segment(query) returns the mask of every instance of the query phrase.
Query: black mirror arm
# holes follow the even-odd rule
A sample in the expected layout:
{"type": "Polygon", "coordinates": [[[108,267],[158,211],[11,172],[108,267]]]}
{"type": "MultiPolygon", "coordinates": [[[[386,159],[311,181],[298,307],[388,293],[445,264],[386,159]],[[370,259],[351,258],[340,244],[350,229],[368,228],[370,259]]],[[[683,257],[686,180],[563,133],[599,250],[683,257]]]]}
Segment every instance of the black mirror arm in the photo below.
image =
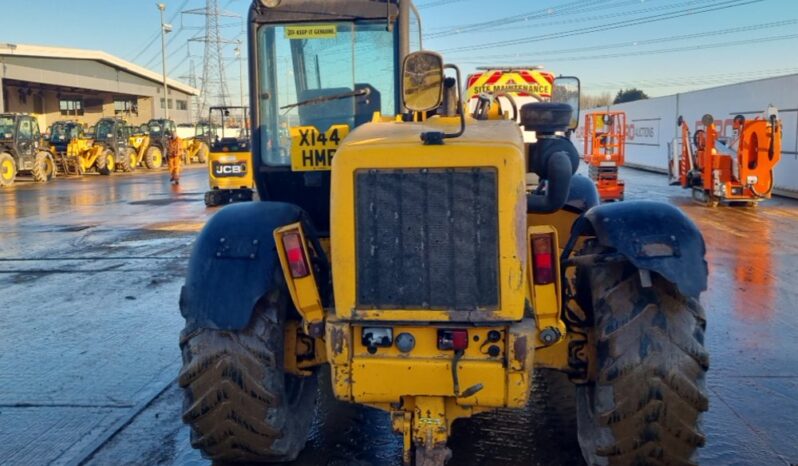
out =
{"type": "Polygon", "coordinates": [[[461,74],[459,69],[456,65],[450,64],[444,65],[444,69],[454,69],[456,73],[458,94],[457,103],[457,111],[460,117],[460,129],[454,133],[447,133],[434,131],[421,133],[420,138],[425,145],[436,145],[443,144],[444,139],[461,137],[464,134],[466,125],[462,99],[459,93],[459,86],[461,82],[461,74]]]}

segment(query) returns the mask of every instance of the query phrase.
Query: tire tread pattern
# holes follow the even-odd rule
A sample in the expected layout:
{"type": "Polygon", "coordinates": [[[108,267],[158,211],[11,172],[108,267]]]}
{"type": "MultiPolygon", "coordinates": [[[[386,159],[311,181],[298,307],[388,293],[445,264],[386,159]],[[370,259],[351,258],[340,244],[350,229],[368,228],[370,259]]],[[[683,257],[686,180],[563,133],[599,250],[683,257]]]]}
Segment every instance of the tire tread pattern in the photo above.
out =
{"type": "Polygon", "coordinates": [[[281,320],[275,306],[256,310],[248,327],[237,331],[203,329],[181,334],[183,365],[178,378],[179,385],[184,389],[183,421],[191,427],[191,442],[193,447],[201,450],[206,457],[223,462],[268,462],[293,460],[302,448],[314,413],[315,383],[304,390],[300,398],[308,401],[307,390],[313,390],[310,406],[289,407],[282,373],[283,341],[281,320]]]}
{"type": "MultiPolygon", "coordinates": [[[[48,152],[40,151],[35,154],[33,166],[31,172],[31,174],[34,180],[39,183],[45,183],[51,179],[52,175],[47,173],[48,158],[52,158],[48,152]]],[[[54,170],[54,163],[50,161],[52,167],[54,170]]]]}
{"type": "Polygon", "coordinates": [[[134,171],[133,161],[134,155],[133,151],[130,149],[122,149],[117,163],[116,170],[124,172],[130,172],[134,171]]]}
{"type": "Polygon", "coordinates": [[[145,152],[144,159],[144,163],[147,169],[152,170],[160,168],[163,166],[163,154],[158,147],[150,146],[145,152]],[[157,159],[155,155],[156,152],[161,152],[160,163],[156,163],[157,159]]]}
{"type": "Polygon", "coordinates": [[[583,454],[588,464],[613,465],[640,465],[644,464],[693,465],[696,449],[704,445],[706,439],[698,427],[701,413],[708,409],[708,398],[705,386],[705,374],[709,366],[709,356],[703,345],[706,322],[703,309],[697,300],[681,295],[673,284],[656,274],[651,273],[652,287],[641,287],[638,271],[628,264],[616,264],[580,271],[587,275],[590,288],[595,327],[593,333],[597,351],[596,378],[594,385],[578,387],[579,436],[583,454]]]}

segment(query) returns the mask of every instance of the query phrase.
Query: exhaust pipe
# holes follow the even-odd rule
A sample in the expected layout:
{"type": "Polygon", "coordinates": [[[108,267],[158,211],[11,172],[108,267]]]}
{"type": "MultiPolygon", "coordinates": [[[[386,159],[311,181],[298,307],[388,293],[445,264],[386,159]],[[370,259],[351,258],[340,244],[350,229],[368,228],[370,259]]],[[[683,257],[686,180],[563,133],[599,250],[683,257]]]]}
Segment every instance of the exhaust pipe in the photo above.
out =
{"type": "Polygon", "coordinates": [[[527,213],[552,213],[562,208],[568,199],[571,178],[578,168],[579,155],[571,140],[555,134],[560,133],[568,134],[573,110],[570,104],[550,102],[537,102],[524,105],[520,112],[521,124],[526,131],[532,131],[536,133],[537,142],[528,147],[529,170],[540,177],[542,183],[536,192],[527,196],[527,213]]]}
{"type": "Polygon", "coordinates": [[[562,208],[568,199],[571,179],[579,165],[579,155],[571,141],[562,137],[552,136],[540,136],[539,141],[529,147],[529,162],[531,171],[537,174],[541,179],[546,181],[544,192],[536,192],[527,196],[527,213],[553,213],[562,208]]]}

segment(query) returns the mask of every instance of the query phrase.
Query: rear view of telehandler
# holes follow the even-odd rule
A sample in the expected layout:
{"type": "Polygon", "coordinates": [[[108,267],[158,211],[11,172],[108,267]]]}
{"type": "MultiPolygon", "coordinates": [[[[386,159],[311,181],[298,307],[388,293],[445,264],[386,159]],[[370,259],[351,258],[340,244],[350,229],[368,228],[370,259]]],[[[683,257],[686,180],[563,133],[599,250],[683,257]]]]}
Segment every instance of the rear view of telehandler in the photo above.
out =
{"type": "Polygon", "coordinates": [[[701,119],[705,129],[696,131],[691,135],[687,122],[680,116],[677,123],[681,130],[681,144],[674,143],[674,149],[681,147],[679,153],[671,152],[669,162],[670,183],[692,191],[693,200],[716,207],[721,202],[742,204],[754,206],[761,201],[770,198],[774,184],[773,170],[781,158],[782,129],[777,110],[769,106],[764,116],[749,120],[738,114],[733,121],[734,136],[728,141],[724,141],[719,135],[712,116],[708,114],[701,119]]]}
{"type": "Polygon", "coordinates": [[[594,112],[585,115],[584,142],[584,158],[589,168],[589,176],[595,182],[600,201],[620,201],[624,200],[625,182],[619,178],[619,169],[624,163],[624,159],[626,132],[626,112],[608,111],[594,112]]]}
{"type": "Polygon", "coordinates": [[[184,362],[178,381],[184,392],[183,419],[191,428],[191,444],[217,463],[292,461],[304,447],[315,411],[320,366],[329,364],[332,392],[337,399],[385,410],[402,439],[404,465],[441,466],[452,456],[447,444],[454,420],[497,408],[523,409],[529,400],[535,367],[567,372],[576,388],[579,443],[588,464],[694,464],[694,453],[705,441],[697,425],[708,404],[704,379],[709,360],[703,345],[705,317],[697,296],[707,287],[703,239],[693,223],[674,206],[643,201],[598,205],[595,185],[587,178],[574,176],[580,155],[565,134],[578,125],[578,79],[557,78],[550,102],[530,103],[519,108],[520,122],[537,142],[525,145],[518,123],[498,114],[478,121],[464,114],[458,69],[432,52],[410,52],[410,23],[417,21],[411,2],[358,0],[257,0],[250,9],[252,160],[260,201],[225,206],[212,217],[195,242],[179,304],[187,324],[179,337],[184,362]],[[536,173],[541,185],[527,188],[526,173],[536,173]]]}

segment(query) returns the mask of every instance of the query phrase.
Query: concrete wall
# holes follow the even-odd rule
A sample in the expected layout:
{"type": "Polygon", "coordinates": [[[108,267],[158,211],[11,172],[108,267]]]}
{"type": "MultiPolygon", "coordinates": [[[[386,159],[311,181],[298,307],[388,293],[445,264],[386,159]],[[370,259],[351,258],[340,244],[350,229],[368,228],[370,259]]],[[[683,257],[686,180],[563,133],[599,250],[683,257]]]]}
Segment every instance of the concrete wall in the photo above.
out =
{"type": "MultiPolygon", "coordinates": [[[[183,123],[193,123],[195,119],[190,113],[190,96],[176,89],[169,88],[169,98],[172,102],[172,108],[169,109],[169,118],[173,120],[178,124],[183,123]],[[177,100],[182,101],[186,103],[186,110],[177,110],[177,100]]],[[[150,113],[155,118],[164,118],[164,110],[161,106],[161,99],[163,95],[163,91],[162,86],[158,85],[156,94],[153,94],[150,103],[150,113]]]]}
{"type": "MultiPolygon", "coordinates": [[[[783,127],[782,153],[781,160],[774,170],[775,193],[798,198],[798,74],[747,82],[615,105],[610,109],[624,111],[627,115],[627,132],[626,159],[627,165],[666,172],[669,148],[680,135],[676,123],[678,116],[683,116],[692,131],[702,128],[701,117],[708,113],[714,116],[719,132],[725,136],[732,136],[731,122],[735,115],[741,114],[750,119],[760,115],[771,103],[779,109],[783,127]]],[[[575,142],[582,151],[584,134],[581,125],[575,136],[575,142]]]]}
{"type": "Polygon", "coordinates": [[[114,97],[126,97],[131,98],[136,96],[122,96],[118,94],[102,93],[63,92],[52,90],[31,89],[33,95],[27,95],[26,88],[7,84],[4,87],[7,99],[5,109],[9,112],[29,113],[36,116],[42,129],[47,127],[56,121],[66,119],[73,119],[92,126],[99,118],[118,116],[135,125],[148,122],[153,117],[152,106],[153,98],[143,97],[138,97],[138,114],[115,114],[114,97]],[[73,113],[65,115],[61,112],[59,95],[82,98],[84,105],[83,115],[77,115],[73,113]],[[92,101],[101,101],[99,106],[89,106],[85,104],[92,101]],[[24,100],[20,97],[20,90],[27,96],[24,100]]]}

